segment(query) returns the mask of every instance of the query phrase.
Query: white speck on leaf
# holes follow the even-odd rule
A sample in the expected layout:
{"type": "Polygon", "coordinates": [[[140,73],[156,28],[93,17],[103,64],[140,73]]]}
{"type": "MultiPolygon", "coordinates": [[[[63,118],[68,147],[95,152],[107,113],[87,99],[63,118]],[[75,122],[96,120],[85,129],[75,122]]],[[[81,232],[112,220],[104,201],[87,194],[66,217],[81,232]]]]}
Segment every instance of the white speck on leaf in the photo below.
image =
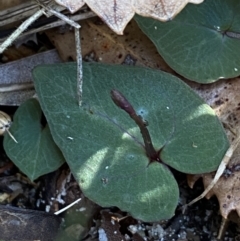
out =
{"type": "Polygon", "coordinates": [[[86,209],[86,207],[82,207],[78,210],[81,212],[85,211],[86,209]]]}

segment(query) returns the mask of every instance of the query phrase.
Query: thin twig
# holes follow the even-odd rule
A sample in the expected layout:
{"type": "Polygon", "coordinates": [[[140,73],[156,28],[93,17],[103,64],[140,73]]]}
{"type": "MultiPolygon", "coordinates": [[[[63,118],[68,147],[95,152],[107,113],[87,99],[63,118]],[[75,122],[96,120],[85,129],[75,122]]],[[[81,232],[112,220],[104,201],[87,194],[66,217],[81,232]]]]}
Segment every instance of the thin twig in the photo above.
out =
{"type": "Polygon", "coordinates": [[[80,34],[79,30],[81,26],[77,23],[73,21],[69,18],[59,12],[58,12],[51,8],[42,4],[39,4],[48,11],[53,14],[67,23],[71,26],[75,28],[75,39],[76,51],[77,57],[76,55],[77,65],[77,91],[78,103],[80,107],[82,103],[82,88],[83,80],[82,61],[81,49],[80,38],[80,34]]]}
{"type": "MultiPolygon", "coordinates": [[[[21,34],[19,37],[24,37],[31,34],[36,33],[50,29],[61,26],[61,25],[65,24],[65,21],[61,20],[58,20],[52,23],[47,24],[38,28],[35,28],[27,31],[21,34]]],[[[68,17],[73,21],[77,21],[91,18],[96,16],[96,14],[90,11],[85,13],[80,13],[76,15],[68,17]]],[[[3,41],[9,37],[5,37],[7,38],[2,38],[1,37],[0,42],[3,41]]]]}
{"type": "Polygon", "coordinates": [[[38,18],[42,15],[44,14],[48,16],[52,15],[52,14],[56,16],[62,20],[61,24],[64,22],[69,24],[70,25],[75,28],[75,35],[76,51],[77,57],[76,55],[77,65],[77,89],[78,103],[80,107],[82,103],[82,89],[83,79],[82,60],[81,49],[80,38],[80,34],[79,30],[81,26],[70,18],[67,17],[61,13],[51,8],[55,6],[58,11],[59,6],[57,5],[56,4],[50,7],[39,1],[38,0],[39,5],[43,8],[42,9],[38,11],[32,16],[19,26],[17,30],[12,33],[0,46],[0,53],[1,53],[9,46],[15,41],[15,39],[21,35],[23,31],[25,31],[28,27],[31,24],[38,18]],[[46,12],[43,10],[47,10],[46,12]]]}
{"type": "Polygon", "coordinates": [[[77,57],[76,55],[77,65],[77,87],[78,105],[81,106],[82,104],[82,93],[83,77],[82,60],[81,48],[80,37],[80,33],[79,29],[75,28],[75,37],[76,51],[77,57]]]}
{"type": "MultiPolygon", "coordinates": [[[[35,0],[33,1],[34,0],[30,1],[25,2],[9,8],[1,10],[0,13],[0,27],[3,26],[13,23],[17,21],[22,21],[27,18],[34,14],[38,9],[39,11],[39,6],[37,5],[35,0]]],[[[49,2],[49,0],[46,0],[45,3],[49,2]]]]}
{"type": "Polygon", "coordinates": [[[63,14],[59,12],[58,11],[58,6],[60,5],[54,5],[56,8],[57,6],[57,11],[53,9],[53,6],[50,7],[49,6],[42,3],[38,1],[40,6],[42,6],[46,11],[47,9],[46,13],[47,15],[49,11],[52,15],[54,15],[60,19],[67,23],[71,26],[75,28],[80,28],[80,25],[73,21],[69,18],[63,14]]]}
{"type": "Polygon", "coordinates": [[[18,38],[20,34],[24,31],[35,21],[41,16],[44,14],[44,9],[41,9],[39,10],[29,18],[22,23],[5,41],[0,45],[0,54],[9,46],[18,38]]]}

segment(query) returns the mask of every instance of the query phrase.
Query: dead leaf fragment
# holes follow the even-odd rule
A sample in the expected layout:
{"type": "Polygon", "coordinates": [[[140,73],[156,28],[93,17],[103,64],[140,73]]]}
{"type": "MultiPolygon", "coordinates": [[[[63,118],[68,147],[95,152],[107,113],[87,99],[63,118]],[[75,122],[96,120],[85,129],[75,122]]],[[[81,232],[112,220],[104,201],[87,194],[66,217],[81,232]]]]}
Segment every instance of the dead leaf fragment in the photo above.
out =
{"type": "MultiPolygon", "coordinates": [[[[85,61],[99,61],[104,63],[119,64],[128,63],[134,60],[136,65],[141,66],[146,66],[151,68],[155,68],[172,73],[172,71],[157,52],[155,47],[151,41],[147,38],[139,28],[135,21],[133,20],[129,23],[125,30],[125,34],[122,36],[115,34],[104,24],[96,17],[88,20],[81,21],[81,38],[82,56],[85,61]]],[[[60,33],[58,29],[53,29],[46,32],[47,35],[57,50],[63,61],[67,61],[71,59],[75,60],[76,53],[75,46],[74,33],[71,31],[66,31],[64,34],[60,33]]]]}
{"type": "MultiPolygon", "coordinates": [[[[201,85],[195,88],[196,92],[213,108],[220,119],[224,124],[227,124],[227,129],[226,129],[229,140],[232,143],[234,139],[238,138],[239,133],[238,129],[240,118],[240,95],[239,97],[240,86],[239,77],[231,80],[223,80],[207,86],[201,85]]],[[[205,198],[209,198],[215,194],[219,202],[220,210],[221,215],[226,219],[227,219],[230,212],[234,210],[240,215],[240,145],[238,145],[226,169],[221,177],[212,189],[208,193],[205,198]]],[[[197,179],[201,176],[203,179],[204,186],[206,189],[212,181],[216,173],[210,173],[201,175],[188,177],[188,184],[192,187],[197,179]]]]}
{"type": "MultiPolygon", "coordinates": [[[[209,198],[215,194],[218,199],[220,207],[220,212],[222,216],[227,220],[228,216],[231,211],[235,210],[238,214],[240,217],[240,161],[239,157],[240,153],[240,149],[238,148],[236,152],[234,154],[231,160],[230,164],[223,175],[208,194],[207,195],[206,197],[209,198]]],[[[203,181],[205,189],[211,182],[212,180],[212,175],[207,174],[203,176],[203,181]]]]}
{"type": "Polygon", "coordinates": [[[193,3],[198,4],[204,1],[202,0],[180,0],[182,1],[174,0],[135,0],[134,3],[134,8],[136,13],[142,16],[155,18],[156,19],[162,21],[168,21],[174,18],[187,4],[188,3],[193,3]]]}
{"type": "Polygon", "coordinates": [[[117,0],[101,0],[103,1],[95,0],[85,0],[85,1],[90,8],[115,32],[119,34],[123,34],[123,31],[128,23],[133,17],[135,12],[132,6],[131,1],[117,0]]]}
{"type": "Polygon", "coordinates": [[[203,0],[130,0],[132,1],[126,0],[54,0],[59,4],[64,6],[69,9],[69,11],[73,13],[77,11],[80,7],[84,5],[84,1],[91,9],[91,10],[97,14],[115,33],[122,35],[125,28],[128,23],[133,17],[135,13],[143,16],[150,17],[154,18],[161,21],[166,21],[170,20],[174,17],[185,7],[187,3],[191,3],[198,4],[203,2],[203,0]]]}
{"type": "Polygon", "coordinates": [[[55,0],[55,2],[67,8],[71,13],[75,13],[77,11],[85,4],[84,0],[55,0]]]}
{"type": "MultiPolygon", "coordinates": [[[[221,215],[226,219],[227,219],[230,212],[235,210],[238,214],[239,217],[240,215],[240,191],[239,193],[240,187],[240,173],[238,169],[240,167],[238,163],[238,166],[232,166],[231,169],[228,168],[227,170],[231,170],[231,174],[228,178],[227,175],[223,175],[208,194],[206,197],[209,198],[215,194],[219,202],[220,210],[221,215]]],[[[210,175],[206,175],[203,180],[205,189],[210,183],[211,183],[212,179],[210,175]]]]}

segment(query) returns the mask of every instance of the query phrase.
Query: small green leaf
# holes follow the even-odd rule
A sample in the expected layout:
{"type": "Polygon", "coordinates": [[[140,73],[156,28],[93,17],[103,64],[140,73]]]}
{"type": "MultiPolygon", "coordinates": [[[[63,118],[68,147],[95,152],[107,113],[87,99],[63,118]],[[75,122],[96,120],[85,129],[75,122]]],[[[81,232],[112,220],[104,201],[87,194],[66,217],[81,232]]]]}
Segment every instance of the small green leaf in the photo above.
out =
{"type": "Polygon", "coordinates": [[[110,95],[112,88],[120,91],[128,100],[139,115],[148,122],[148,128],[155,150],[161,150],[160,155],[163,162],[172,167],[187,173],[201,173],[216,170],[228,146],[228,142],[223,129],[213,110],[207,105],[185,84],[177,78],[166,73],[145,68],[108,65],[93,63],[84,63],[83,106],[77,106],[76,88],[76,65],[72,63],[37,67],[33,72],[34,81],[41,105],[49,124],[54,140],[62,151],[75,177],[78,181],[82,190],[88,198],[102,206],[117,206],[121,209],[129,212],[136,218],[146,221],[154,221],[169,218],[173,215],[177,204],[179,192],[176,181],[166,165],[158,162],[150,163],[146,155],[141,134],[138,127],[125,111],[118,108],[113,102],[110,95]]]}
{"type": "Polygon", "coordinates": [[[13,124],[12,125],[10,131],[19,143],[15,143],[7,133],[4,137],[4,148],[9,158],[14,162],[16,166],[32,180],[34,180],[40,176],[56,170],[63,164],[65,160],[61,152],[54,142],[51,135],[48,125],[42,129],[41,124],[42,111],[38,102],[36,99],[29,99],[18,108],[14,116],[13,124]]]}
{"type": "Polygon", "coordinates": [[[237,77],[240,73],[240,20],[240,2],[236,0],[206,0],[199,5],[189,4],[171,21],[165,23],[149,18],[145,18],[137,15],[135,19],[142,30],[153,42],[156,46],[159,52],[164,59],[176,72],[189,79],[201,83],[210,83],[219,79],[237,77]]]}

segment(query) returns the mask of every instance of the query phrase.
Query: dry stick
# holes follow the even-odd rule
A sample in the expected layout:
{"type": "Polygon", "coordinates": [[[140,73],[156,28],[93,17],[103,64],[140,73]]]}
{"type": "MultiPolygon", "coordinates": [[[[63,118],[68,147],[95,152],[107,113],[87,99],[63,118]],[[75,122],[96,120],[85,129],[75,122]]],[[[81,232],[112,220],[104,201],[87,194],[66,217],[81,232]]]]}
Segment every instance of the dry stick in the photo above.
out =
{"type": "Polygon", "coordinates": [[[0,45],[0,54],[9,46],[18,38],[21,33],[25,30],[35,21],[41,16],[44,14],[44,9],[41,9],[38,11],[29,18],[22,23],[5,41],[0,45]]]}
{"type": "Polygon", "coordinates": [[[55,10],[44,4],[40,3],[39,2],[40,6],[41,6],[49,12],[51,13],[60,19],[64,21],[70,25],[75,28],[78,28],[79,30],[80,26],[80,25],[73,21],[69,18],[67,17],[63,14],[55,10]]]}
{"type": "Polygon", "coordinates": [[[45,8],[46,8],[46,10],[64,21],[70,25],[75,28],[75,37],[76,51],[77,57],[76,55],[77,65],[77,89],[78,103],[80,107],[82,103],[82,88],[83,80],[82,75],[83,77],[82,64],[81,46],[80,43],[80,35],[79,30],[81,26],[64,15],[42,4],[40,5],[45,8]]]}
{"type": "MultiPolygon", "coordinates": [[[[0,13],[0,27],[3,26],[13,23],[17,21],[21,21],[24,19],[28,18],[34,14],[39,8],[35,1],[31,0],[29,0],[12,7],[5,9],[1,10],[0,13]]],[[[44,0],[45,4],[49,2],[49,0],[44,0]]]]}
{"type": "Polygon", "coordinates": [[[218,168],[214,178],[208,186],[201,195],[196,198],[189,203],[185,205],[184,204],[183,210],[184,210],[189,206],[193,204],[201,199],[212,189],[219,179],[223,173],[232,156],[238,145],[240,141],[240,135],[238,135],[236,139],[233,142],[227,151],[222,160],[218,168]]]}
{"type": "MultiPolygon", "coordinates": [[[[28,18],[32,15],[38,10],[39,10],[39,5],[40,4],[36,5],[36,0],[30,0],[25,3],[20,4],[16,6],[4,10],[0,10],[0,27],[3,26],[19,21],[23,22],[25,20],[24,19],[28,18]]],[[[87,6],[81,8],[82,11],[83,9],[83,13],[78,12],[75,14],[70,16],[70,18],[75,17],[80,14],[80,15],[88,12],[85,11],[87,10],[96,16],[97,15],[90,11],[92,10],[88,10],[87,6]]],[[[66,10],[66,8],[62,6],[58,5],[57,10],[59,12],[63,11],[61,10],[66,10]]],[[[46,6],[47,3],[48,5],[50,1],[48,0],[44,0],[43,2],[46,6]]],[[[74,21],[77,21],[79,19],[74,19],[74,21]]]]}
{"type": "Polygon", "coordinates": [[[41,16],[44,14],[46,14],[44,10],[44,8],[43,8],[39,10],[26,20],[6,39],[0,46],[0,54],[9,46],[20,36],[23,31],[24,31],[34,22],[41,16]]]}
{"type": "Polygon", "coordinates": [[[0,46],[0,53],[2,53],[8,46],[12,44],[15,40],[23,31],[27,29],[30,24],[31,24],[42,15],[45,13],[44,10],[45,9],[51,13],[69,24],[75,28],[75,38],[76,46],[77,58],[76,56],[77,62],[77,90],[78,102],[79,106],[81,106],[82,100],[82,77],[83,73],[82,68],[82,61],[81,50],[79,32],[80,25],[68,18],[64,15],[56,11],[41,3],[39,3],[43,8],[35,13],[35,14],[21,24],[16,31],[13,32],[0,46]]]}
{"type": "Polygon", "coordinates": [[[82,92],[83,78],[82,61],[81,47],[80,38],[80,32],[78,28],[75,28],[75,38],[76,50],[77,58],[76,56],[77,64],[77,89],[78,103],[80,107],[82,104],[82,92]]]}
{"type": "MultiPolygon", "coordinates": [[[[57,27],[62,25],[66,22],[62,20],[59,20],[52,23],[47,24],[38,28],[35,28],[27,31],[21,34],[20,37],[22,37],[35,33],[57,27]]],[[[96,15],[96,14],[90,11],[91,12],[82,13],[69,17],[72,21],[77,21],[86,19],[97,16],[96,15]]],[[[2,38],[1,37],[0,42],[4,40],[4,38],[2,38]]]]}
{"type": "Polygon", "coordinates": [[[68,18],[64,15],[51,9],[49,11],[75,28],[75,39],[76,51],[77,57],[76,55],[77,65],[77,89],[78,105],[81,106],[82,104],[82,89],[83,80],[82,61],[81,49],[80,40],[80,34],[79,30],[81,26],[70,19],[68,18]]]}

